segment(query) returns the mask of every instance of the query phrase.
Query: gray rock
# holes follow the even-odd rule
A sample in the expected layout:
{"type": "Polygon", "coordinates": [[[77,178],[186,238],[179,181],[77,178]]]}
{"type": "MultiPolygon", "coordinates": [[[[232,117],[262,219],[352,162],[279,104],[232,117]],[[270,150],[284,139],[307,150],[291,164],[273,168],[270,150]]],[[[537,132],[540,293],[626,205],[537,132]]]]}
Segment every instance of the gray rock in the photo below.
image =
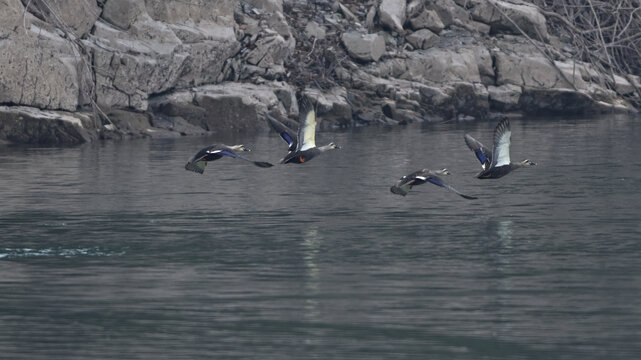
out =
{"type": "Polygon", "coordinates": [[[442,83],[463,81],[466,82],[481,82],[478,63],[477,63],[475,53],[471,50],[463,48],[456,50],[437,48],[431,48],[424,51],[410,53],[406,62],[408,70],[403,76],[404,79],[411,80],[415,80],[421,78],[434,83],[442,83]]]}
{"type": "Polygon", "coordinates": [[[453,24],[464,24],[468,22],[470,17],[468,11],[463,8],[459,6],[452,0],[433,0],[425,4],[426,9],[435,11],[446,28],[453,24]]]}
{"type": "Polygon", "coordinates": [[[523,2],[518,4],[510,2],[498,0],[491,0],[492,2],[485,0],[471,0],[470,3],[473,6],[470,12],[473,19],[484,23],[490,25],[493,31],[498,32],[505,31],[516,34],[521,34],[516,25],[500,14],[502,12],[511,19],[530,37],[544,41],[549,39],[545,18],[537,6],[523,2]],[[500,13],[492,3],[496,5],[501,11],[500,13]]]}
{"type": "Polygon", "coordinates": [[[33,107],[17,106],[0,106],[0,140],[16,143],[22,143],[52,145],[72,145],[84,143],[97,138],[93,120],[90,115],[81,113],[73,113],[58,111],[41,110],[33,107]]]}
{"type": "Polygon", "coordinates": [[[60,37],[43,29],[37,29],[33,24],[29,33],[25,34],[21,32],[0,41],[0,103],[10,103],[36,107],[44,109],[75,111],[79,106],[84,105],[81,101],[80,93],[83,70],[81,59],[73,53],[69,43],[60,37]]]}
{"type": "Polygon", "coordinates": [[[281,0],[245,0],[246,3],[250,4],[259,9],[270,11],[278,11],[282,12],[283,10],[283,1],[281,0]]]}
{"type": "Polygon", "coordinates": [[[625,78],[622,76],[614,74],[614,88],[617,92],[618,93],[624,95],[628,95],[634,93],[635,89],[633,85],[625,78]]]}
{"type": "Polygon", "coordinates": [[[522,93],[522,90],[520,86],[509,84],[498,86],[488,86],[489,97],[490,105],[493,109],[501,111],[509,111],[518,109],[519,104],[519,100],[522,93]]]}
{"type": "Polygon", "coordinates": [[[399,34],[403,32],[403,25],[405,21],[406,11],[406,0],[382,0],[379,6],[379,20],[382,25],[393,31],[395,31],[399,34]]]}
{"type": "Polygon", "coordinates": [[[409,2],[408,1],[406,8],[406,18],[409,19],[413,18],[420,15],[424,8],[423,0],[413,0],[409,2]]]}
{"type": "Polygon", "coordinates": [[[244,83],[226,83],[218,85],[208,85],[194,88],[190,91],[184,91],[152,98],[149,105],[157,115],[166,116],[172,118],[179,117],[192,124],[208,131],[255,131],[266,126],[260,121],[265,113],[278,114],[283,117],[287,116],[288,112],[280,101],[278,96],[283,97],[285,93],[293,93],[293,89],[283,83],[273,82],[266,85],[256,85],[244,83]]]}
{"type": "Polygon", "coordinates": [[[325,29],[316,22],[314,21],[309,21],[305,27],[305,33],[308,38],[312,38],[313,37],[319,40],[321,40],[325,39],[326,33],[325,29]]]}
{"type": "Polygon", "coordinates": [[[467,47],[474,52],[478,66],[480,77],[481,75],[481,82],[487,86],[495,84],[495,79],[496,75],[494,69],[493,60],[492,56],[490,52],[485,46],[480,45],[478,46],[473,46],[467,47]]]}
{"type": "Polygon", "coordinates": [[[423,10],[420,14],[410,19],[410,24],[413,29],[428,29],[437,34],[441,32],[445,28],[443,23],[436,12],[432,10],[423,10]]]}
{"type": "Polygon", "coordinates": [[[352,119],[352,112],[351,107],[347,100],[347,90],[343,87],[334,87],[325,92],[315,88],[306,88],[303,92],[303,96],[309,99],[315,104],[317,113],[317,120],[319,128],[324,129],[335,123],[341,126],[347,126],[351,125],[352,119]]]}
{"type": "MultiPolygon", "coordinates": [[[[536,88],[563,88],[569,89],[573,86],[565,80],[548,60],[541,55],[533,54],[526,56],[522,53],[518,54],[509,54],[497,51],[494,55],[497,78],[497,85],[511,84],[523,87],[536,88]]],[[[579,87],[585,87],[584,83],[577,72],[575,78],[579,87]]],[[[569,69],[566,69],[565,73],[567,74],[569,69]]],[[[572,74],[570,73],[570,80],[572,74]]]]}
{"type": "Polygon", "coordinates": [[[592,97],[587,93],[564,88],[548,89],[550,88],[524,88],[523,92],[520,98],[520,109],[526,112],[537,113],[553,113],[576,114],[583,114],[597,111],[597,107],[596,103],[592,97]]]}
{"type": "Polygon", "coordinates": [[[285,59],[289,56],[290,50],[289,45],[282,36],[275,34],[268,34],[270,35],[260,37],[256,42],[254,49],[248,52],[244,55],[244,59],[250,64],[255,65],[259,67],[266,68],[276,65],[283,65],[285,59]]]}
{"type": "Polygon", "coordinates": [[[366,15],[365,22],[365,26],[368,31],[373,31],[375,26],[375,20],[377,12],[377,6],[375,5],[371,5],[366,15]]]}
{"type": "Polygon", "coordinates": [[[340,3],[339,4],[339,8],[344,17],[350,21],[358,21],[358,18],[351,12],[348,7],[340,3]]]}
{"type": "Polygon", "coordinates": [[[51,0],[47,1],[29,1],[29,11],[38,14],[49,23],[58,27],[63,27],[77,38],[84,37],[90,30],[100,14],[101,10],[98,6],[96,1],[82,0],[51,0]]]}
{"type": "Polygon", "coordinates": [[[6,38],[20,26],[22,25],[22,15],[24,12],[24,8],[20,0],[0,0],[0,8],[3,11],[0,11],[0,39],[6,38]]]}
{"type": "Polygon", "coordinates": [[[146,12],[144,1],[124,0],[109,0],[104,4],[101,18],[107,22],[121,29],[125,30],[129,29],[131,25],[140,14],[146,12]]]}
{"type": "Polygon", "coordinates": [[[134,137],[138,137],[147,135],[151,135],[153,131],[150,119],[150,114],[130,111],[119,109],[114,109],[107,114],[112,124],[115,125],[119,132],[122,134],[134,137]]]}
{"type": "Polygon", "coordinates": [[[378,61],[385,51],[385,42],[383,38],[377,34],[363,34],[356,32],[347,32],[342,34],[341,39],[349,54],[352,58],[362,61],[378,61]]]}
{"type": "Polygon", "coordinates": [[[421,29],[407,36],[405,39],[417,49],[427,49],[435,45],[439,42],[439,36],[427,29],[421,29]]]}

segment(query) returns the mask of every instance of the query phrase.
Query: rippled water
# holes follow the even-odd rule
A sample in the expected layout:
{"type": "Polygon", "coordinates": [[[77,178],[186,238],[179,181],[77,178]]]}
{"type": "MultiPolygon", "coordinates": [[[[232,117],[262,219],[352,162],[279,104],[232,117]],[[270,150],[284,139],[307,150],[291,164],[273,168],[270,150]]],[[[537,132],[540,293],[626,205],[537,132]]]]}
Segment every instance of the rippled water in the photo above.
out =
{"type": "Polygon", "coordinates": [[[301,165],[279,165],[265,170],[228,158],[209,164],[203,176],[183,170],[184,163],[195,151],[212,142],[243,143],[255,149],[248,157],[277,163],[287,146],[275,134],[101,142],[73,148],[0,147],[0,357],[11,359],[220,359],[224,358],[289,359],[635,359],[641,351],[641,123],[635,118],[607,117],[595,119],[513,119],[512,160],[531,159],[539,164],[494,181],[473,178],[481,168],[462,140],[467,131],[489,146],[494,122],[429,124],[318,134],[318,143],[333,141],[344,147],[301,165]],[[430,184],[415,187],[405,198],[389,193],[389,187],[401,176],[424,167],[450,169],[449,181],[456,189],[480,198],[470,202],[430,184]]]}

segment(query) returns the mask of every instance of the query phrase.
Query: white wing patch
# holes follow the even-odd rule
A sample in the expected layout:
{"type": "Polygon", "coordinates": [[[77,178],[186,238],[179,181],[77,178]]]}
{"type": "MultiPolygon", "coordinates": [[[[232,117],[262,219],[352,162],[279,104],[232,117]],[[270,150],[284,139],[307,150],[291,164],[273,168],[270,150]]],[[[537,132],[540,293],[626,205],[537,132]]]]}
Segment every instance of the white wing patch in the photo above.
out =
{"type": "Polygon", "coordinates": [[[427,179],[427,177],[421,176],[416,176],[415,179],[418,179],[422,181],[426,181],[427,179]]]}
{"type": "Polygon", "coordinates": [[[495,144],[495,148],[493,152],[496,159],[495,166],[501,166],[510,164],[510,146],[511,130],[507,129],[501,134],[499,141],[495,144]]]}
{"type": "Polygon", "coordinates": [[[304,123],[300,124],[299,137],[299,142],[301,143],[299,151],[303,151],[312,148],[316,147],[315,143],[316,119],[315,112],[312,108],[306,115],[304,123]]]}

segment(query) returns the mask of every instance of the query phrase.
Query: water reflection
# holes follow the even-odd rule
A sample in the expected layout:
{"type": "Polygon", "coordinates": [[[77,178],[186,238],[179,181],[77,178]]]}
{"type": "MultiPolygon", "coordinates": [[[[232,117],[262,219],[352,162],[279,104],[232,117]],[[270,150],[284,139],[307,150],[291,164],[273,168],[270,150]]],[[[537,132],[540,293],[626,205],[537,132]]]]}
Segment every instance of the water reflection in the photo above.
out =
{"type": "Polygon", "coordinates": [[[317,257],[320,251],[322,243],[322,238],[319,233],[317,225],[313,224],[308,227],[303,234],[302,249],[303,247],[303,261],[306,272],[304,287],[305,291],[305,317],[311,320],[318,320],[320,313],[318,307],[319,282],[321,273],[321,269],[317,263],[317,257]]]}
{"type": "Polygon", "coordinates": [[[494,314],[492,337],[499,338],[509,337],[513,330],[513,326],[508,320],[510,316],[511,308],[513,297],[511,293],[514,289],[511,271],[514,260],[513,247],[514,221],[510,220],[490,220],[487,224],[488,244],[489,248],[488,253],[491,270],[491,276],[493,280],[490,285],[491,293],[495,295],[489,306],[494,314]]]}

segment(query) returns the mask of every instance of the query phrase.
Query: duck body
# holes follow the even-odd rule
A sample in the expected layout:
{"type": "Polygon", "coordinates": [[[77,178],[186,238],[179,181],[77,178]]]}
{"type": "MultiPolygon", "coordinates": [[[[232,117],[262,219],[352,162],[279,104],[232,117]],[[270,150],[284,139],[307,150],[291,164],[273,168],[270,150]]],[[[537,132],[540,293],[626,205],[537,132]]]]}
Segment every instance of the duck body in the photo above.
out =
{"type": "Polygon", "coordinates": [[[503,118],[497,125],[494,131],[494,139],[493,148],[491,151],[478,141],[468,134],[465,134],[464,138],[467,145],[474,153],[477,158],[481,163],[482,171],[475,176],[480,179],[497,179],[502,177],[521,167],[537,165],[535,163],[527,159],[520,162],[511,162],[510,157],[511,132],[509,118],[503,118]]]}
{"type": "Polygon", "coordinates": [[[317,148],[313,148],[308,150],[300,151],[296,151],[288,153],[280,162],[284,164],[291,163],[301,164],[305,162],[310,160],[320,154],[322,152],[317,148]]]}
{"type": "Polygon", "coordinates": [[[298,132],[295,136],[294,132],[282,123],[268,114],[266,116],[270,125],[288,144],[288,154],[279,162],[285,164],[291,163],[300,164],[307,162],[325,151],[335,149],[341,148],[332,142],[324,146],[317,147],[315,143],[316,120],[315,111],[311,106],[307,105],[306,109],[301,111],[301,115],[298,132]]]}
{"type": "Polygon", "coordinates": [[[185,166],[185,170],[193,171],[203,175],[206,166],[208,162],[217,160],[225,156],[233,158],[238,158],[250,162],[259,167],[263,167],[264,168],[274,166],[268,162],[252,161],[236,153],[238,151],[248,152],[250,149],[241,144],[239,145],[228,146],[223,144],[213,144],[200,150],[190,158],[185,166]]]}
{"type": "Polygon", "coordinates": [[[512,164],[495,167],[491,167],[486,170],[483,170],[475,176],[480,179],[497,179],[502,177],[508,174],[514,170],[520,167],[513,163],[512,164]]]}
{"type": "Polygon", "coordinates": [[[397,181],[390,189],[392,193],[404,196],[411,190],[413,186],[420,185],[428,182],[441,187],[462,197],[470,200],[478,198],[466,195],[458,191],[444,181],[439,175],[450,175],[450,172],[446,169],[436,170],[422,169],[404,176],[397,181]]]}

